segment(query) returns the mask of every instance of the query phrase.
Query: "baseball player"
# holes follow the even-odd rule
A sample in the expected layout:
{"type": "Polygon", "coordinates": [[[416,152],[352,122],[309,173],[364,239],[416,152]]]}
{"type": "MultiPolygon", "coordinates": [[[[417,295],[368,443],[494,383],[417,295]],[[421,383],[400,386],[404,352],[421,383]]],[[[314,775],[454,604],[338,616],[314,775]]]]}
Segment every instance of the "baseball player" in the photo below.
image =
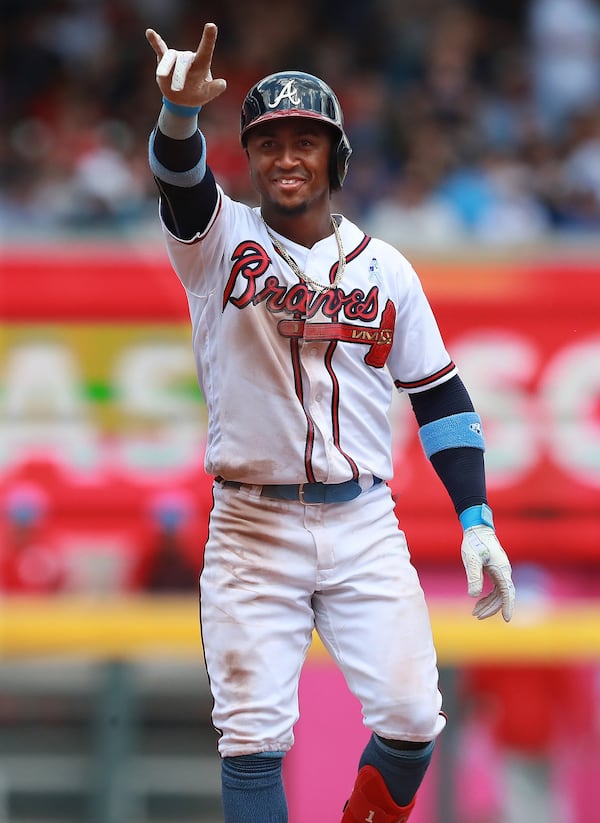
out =
{"type": "Polygon", "coordinates": [[[428,611],[387,482],[392,476],[391,433],[388,412],[394,388],[409,395],[424,449],[453,501],[463,531],[462,554],[470,594],[479,598],[472,613],[481,620],[499,612],[509,621],[515,605],[510,563],[496,536],[486,494],[481,421],[447,351],[414,269],[394,247],[367,235],[345,217],[331,213],[331,193],[343,185],[351,152],[338,99],[324,81],[300,71],[282,71],[264,78],[250,89],[241,108],[241,142],[260,204],[256,209],[231,199],[215,181],[208,162],[209,152],[198,124],[200,109],[225,90],[226,81],[212,78],[211,65],[218,28],[208,22],[196,52],[172,50],[153,29],[145,33],[157,57],[156,79],[164,100],[149,146],[150,165],[160,192],[160,214],[170,259],[188,297],[197,370],[209,417],[205,467],[214,478],[214,499],[200,582],[200,614],[204,653],[214,702],[213,723],[219,734],[224,818],[227,823],[282,823],[289,818],[281,774],[284,755],[293,745],[299,675],[315,629],[362,706],[365,725],[373,732],[358,765],[356,782],[340,818],[345,822],[397,823],[408,819],[444,721],[428,611]],[[490,579],[491,591],[483,595],[484,575],[490,579]]]}

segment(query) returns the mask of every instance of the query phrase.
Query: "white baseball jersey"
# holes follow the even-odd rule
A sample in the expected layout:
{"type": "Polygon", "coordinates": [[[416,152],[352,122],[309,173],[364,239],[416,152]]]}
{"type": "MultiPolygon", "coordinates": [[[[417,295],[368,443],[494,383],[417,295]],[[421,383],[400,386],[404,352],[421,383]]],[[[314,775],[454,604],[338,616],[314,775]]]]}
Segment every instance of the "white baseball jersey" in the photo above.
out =
{"type": "MultiPolygon", "coordinates": [[[[388,413],[394,387],[409,392],[424,390],[447,380],[456,373],[415,270],[398,251],[385,242],[368,237],[348,219],[338,218],[347,266],[339,287],[319,294],[297,278],[273,244],[258,210],[233,200],[220,189],[217,206],[205,233],[191,241],[181,241],[164,228],[170,260],[187,293],[193,329],[193,345],[199,381],[208,409],[209,424],[205,463],[207,473],[249,484],[340,483],[353,478],[368,488],[374,475],[386,480],[392,476],[391,431],[388,413]]],[[[338,247],[333,233],[308,249],[274,233],[305,274],[323,284],[333,281],[338,265],[338,247]]]]}

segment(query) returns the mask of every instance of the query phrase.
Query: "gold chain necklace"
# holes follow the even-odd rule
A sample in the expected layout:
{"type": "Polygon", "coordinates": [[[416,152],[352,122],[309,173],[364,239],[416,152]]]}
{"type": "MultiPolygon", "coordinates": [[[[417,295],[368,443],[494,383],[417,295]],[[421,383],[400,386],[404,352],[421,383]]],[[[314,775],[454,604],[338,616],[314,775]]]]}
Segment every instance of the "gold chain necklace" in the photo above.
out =
{"type": "Polygon", "coordinates": [[[337,288],[343,276],[346,265],[346,258],[337,224],[332,215],[331,220],[337,244],[338,252],[338,268],[333,283],[329,284],[323,284],[311,278],[302,271],[294,259],[273,235],[268,226],[264,220],[267,232],[274,246],[297,277],[318,292],[321,293],[337,288]]]}

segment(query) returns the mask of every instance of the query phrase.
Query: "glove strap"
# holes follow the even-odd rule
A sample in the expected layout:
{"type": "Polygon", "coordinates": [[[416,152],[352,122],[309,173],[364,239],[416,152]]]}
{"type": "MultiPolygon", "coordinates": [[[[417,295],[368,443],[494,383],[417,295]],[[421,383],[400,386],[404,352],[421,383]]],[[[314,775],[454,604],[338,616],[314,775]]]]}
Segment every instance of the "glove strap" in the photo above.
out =
{"type": "Polygon", "coordinates": [[[473,506],[466,509],[458,516],[463,530],[479,525],[485,525],[494,528],[493,516],[491,508],[486,504],[473,506]]]}

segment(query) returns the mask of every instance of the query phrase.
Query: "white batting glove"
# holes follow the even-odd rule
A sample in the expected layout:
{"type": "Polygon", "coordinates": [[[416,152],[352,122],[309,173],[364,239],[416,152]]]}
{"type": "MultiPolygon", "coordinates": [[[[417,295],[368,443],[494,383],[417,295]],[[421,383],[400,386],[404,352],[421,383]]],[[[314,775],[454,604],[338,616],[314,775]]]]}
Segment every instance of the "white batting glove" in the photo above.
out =
{"type": "Polygon", "coordinates": [[[169,48],[160,35],[152,29],[146,30],[146,38],[157,56],[156,81],[164,97],[175,104],[191,107],[201,107],[225,91],[227,82],[223,79],[213,79],[211,71],[212,58],[217,36],[217,26],[213,23],[207,23],[204,27],[201,40],[196,51],[181,51],[169,48]]]}
{"type": "Polygon", "coordinates": [[[486,619],[501,610],[504,619],[507,623],[512,617],[515,600],[515,590],[512,580],[511,564],[492,527],[487,525],[475,525],[465,529],[461,549],[461,554],[467,577],[469,596],[478,597],[483,593],[484,575],[487,575],[493,584],[493,590],[485,596],[480,598],[471,613],[480,620],[486,619]]]}

